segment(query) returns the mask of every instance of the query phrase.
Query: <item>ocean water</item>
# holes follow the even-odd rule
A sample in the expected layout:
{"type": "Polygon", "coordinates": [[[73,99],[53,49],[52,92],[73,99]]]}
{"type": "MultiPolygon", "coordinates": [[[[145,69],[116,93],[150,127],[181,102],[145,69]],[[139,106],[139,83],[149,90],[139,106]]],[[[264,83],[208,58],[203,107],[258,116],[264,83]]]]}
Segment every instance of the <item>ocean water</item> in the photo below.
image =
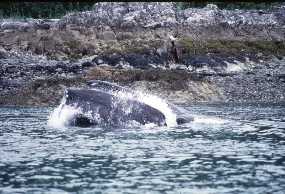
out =
{"type": "Polygon", "coordinates": [[[263,105],[218,105],[182,105],[190,116],[194,116],[194,121],[188,124],[172,127],[139,126],[126,128],[102,128],[52,127],[48,125],[48,118],[53,108],[32,108],[4,107],[0,108],[0,193],[60,193],[193,193],[197,194],[216,193],[261,193],[285,193],[285,106],[269,104],[263,105]]]}

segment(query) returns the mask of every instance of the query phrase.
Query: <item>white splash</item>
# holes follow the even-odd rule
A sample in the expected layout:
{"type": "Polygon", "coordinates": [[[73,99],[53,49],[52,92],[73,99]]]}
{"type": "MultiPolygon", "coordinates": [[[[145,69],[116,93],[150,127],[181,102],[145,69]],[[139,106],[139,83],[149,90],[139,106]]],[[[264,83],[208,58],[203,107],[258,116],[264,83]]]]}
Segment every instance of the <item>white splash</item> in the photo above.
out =
{"type": "Polygon", "coordinates": [[[80,108],[76,108],[65,104],[66,100],[66,96],[64,96],[62,100],[60,105],[50,114],[48,121],[48,126],[56,128],[63,128],[68,125],[73,116],[81,112],[80,108]]]}
{"type": "Polygon", "coordinates": [[[157,96],[148,94],[141,91],[134,91],[134,93],[124,92],[120,91],[113,94],[124,99],[133,99],[138,100],[138,101],[148,105],[158,110],[164,114],[166,121],[167,127],[175,127],[177,124],[176,119],[176,115],[169,106],[166,101],[162,99],[157,96]]]}
{"type": "MultiPolygon", "coordinates": [[[[133,93],[124,91],[120,91],[116,92],[112,94],[122,99],[122,103],[126,102],[124,105],[124,109],[125,113],[131,112],[131,104],[127,104],[127,98],[128,99],[136,100],[143,103],[148,105],[158,110],[164,114],[167,126],[168,127],[175,127],[177,124],[176,119],[176,115],[173,111],[169,106],[166,101],[162,99],[157,96],[152,95],[139,91],[134,91],[133,93]]],[[[92,114],[92,112],[83,113],[80,107],[74,106],[66,105],[66,98],[69,96],[64,96],[62,100],[60,105],[50,114],[48,122],[48,126],[59,128],[63,128],[69,125],[71,120],[75,114],[83,114],[88,117],[96,120],[99,122],[101,118],[99,114],[92,114]],[[97,118],[92,118],[92,115],[94,116],[97,118]]],[[[114,102],[113,106],[116,106],[117,102],[114,102]]],[[[132,125],[135,123],[129,123],[132,125]]],[[[134,125],[137,126],[137,123],[134,125]]],[[[148,125],[151,126],[153,125],[148,125]]]]}

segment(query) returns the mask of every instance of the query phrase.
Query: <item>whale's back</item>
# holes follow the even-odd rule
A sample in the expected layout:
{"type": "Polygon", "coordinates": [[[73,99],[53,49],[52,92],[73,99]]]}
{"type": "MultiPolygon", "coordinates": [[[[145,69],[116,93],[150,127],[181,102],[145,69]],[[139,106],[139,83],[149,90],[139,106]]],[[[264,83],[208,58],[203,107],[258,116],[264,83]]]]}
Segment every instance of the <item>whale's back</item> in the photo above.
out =
{"type": "Polygon", "coordinates": [[[66,100],[65,104],[68,105],[78,107],[81,109],[82,114],[76,116],[73,123],[77,123],[76,120],[78,119],[82,120],[82,118],[88,117],[92,121],[89,123],[96,124],[121,125],[130,121],[135,121],[141,124],[154,123],[158,125],[166,125],[165,121],[165,117],[163,113],[156,109],[148,105],[138,101],[130,99],[126,99],[118,97],[111,93],[105,91],[93,89],[66,89],[66,100]]]}

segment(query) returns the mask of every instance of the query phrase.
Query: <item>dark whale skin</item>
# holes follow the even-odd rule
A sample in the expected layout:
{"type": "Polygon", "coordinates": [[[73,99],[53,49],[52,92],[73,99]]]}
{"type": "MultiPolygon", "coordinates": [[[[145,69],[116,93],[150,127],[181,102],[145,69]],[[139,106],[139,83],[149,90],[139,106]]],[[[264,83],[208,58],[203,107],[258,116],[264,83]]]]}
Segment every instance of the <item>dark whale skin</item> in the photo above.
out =
{"type": "Polygon", "coordinates": [[[109,92],[101,90],[95,89],[67,89],[65,92],[66,100],[65,105],[69,105],[75,107],[80,107],[82,113],[75,115],[70,124],[75,126],[84,127],[88,127],[94,125],[98,125],[102,124],[104,125],[119,126],[130,121],[135,121],[143,125],[150,123],[156,124],[160,126],[166,125],[165,117],[163,113],[156,109],[148,105],[138,101],[130,99],[123,99],[116,96],[109,92]],[[87,112],[91,112],[91,117],[86,115],[87,112]],[[98,118],[98,114],[100,119],[94,119],[98,118]]]}
{"type": "MultiPolygon", "coordinates": [[[[134,97],[139,98],[135,92],[129,88],[123,87],[115,83],[107,82],[109,81],[95,80],[91,80],[87,82],[87,85],[91,87],[92,88],[98,89],[109,92],[111,91],[116,92],[120,91],[121,92],[126,92],[132,94],[134,97]]],[[[176,105],[168,103],[167,103],[170,108],[177,114],[177,118],[176,121],[178,125],[180,125],[191,122],[195,119],[194,118],[189,116],[185,117],[183,114],[176,105]]]]}

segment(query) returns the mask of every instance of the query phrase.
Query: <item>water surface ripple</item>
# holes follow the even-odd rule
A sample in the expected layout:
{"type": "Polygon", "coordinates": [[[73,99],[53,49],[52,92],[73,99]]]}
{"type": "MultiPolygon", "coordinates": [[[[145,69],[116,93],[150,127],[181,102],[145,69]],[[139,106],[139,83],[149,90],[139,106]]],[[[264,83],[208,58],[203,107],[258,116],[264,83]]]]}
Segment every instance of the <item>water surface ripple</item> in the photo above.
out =
{"type": "Polygon", "coordinates": [[[185,106],[191,115],[195,115],[195,119],[192,123],[174,128],[133,128],[129,129],[77,128],[69,128],[55,129],[47,126],[47,120],[52,108],[0,108],[0,193],[96,193],[228,193],[284,193],[285,189],[285,105],[265,105],[261,106],[249,105],[230,106],[226,105],[185,106]]]}

